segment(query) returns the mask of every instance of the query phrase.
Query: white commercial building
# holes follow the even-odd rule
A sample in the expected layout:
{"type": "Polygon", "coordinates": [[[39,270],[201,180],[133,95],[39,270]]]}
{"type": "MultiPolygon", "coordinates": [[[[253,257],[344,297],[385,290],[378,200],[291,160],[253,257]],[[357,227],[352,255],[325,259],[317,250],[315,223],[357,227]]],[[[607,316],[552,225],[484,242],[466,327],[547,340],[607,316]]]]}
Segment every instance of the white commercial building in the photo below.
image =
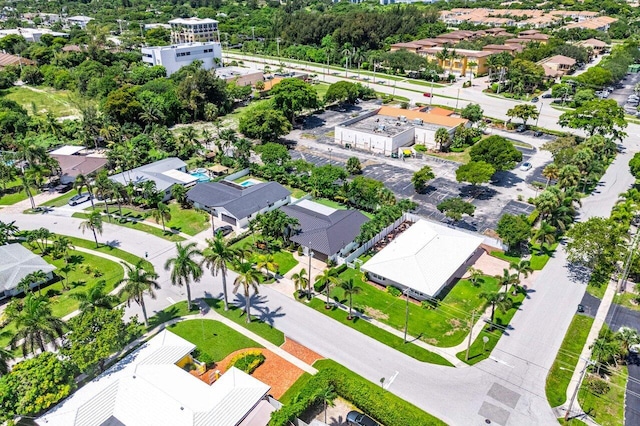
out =
{"type": "Polygon", "coordinates": [[[177,44],[183,43],[204,42],[219,42],[218,25],[218,21],[211,19],[202,19],[194,17],[189,18],[180,18],[169,21],[171,28],[171,42],[177,44]]]}
{"type": "Polygon", "coordinates": [[[388,156],[399,151],[401,147],[406,147],[416,144],[421,144],[431,149],[436,149],[435,134],[439,128],[445,128],[452,137],[457,127],[469,125],[468,120],[449,116],[453,112],[439,108],[434,108],[428,112],[417,110],[407,110],[385,106],[378,109],[346,121],[336,126],[334,133],[335,143],[352,148],[364,150],[388,156]]]}
{"type": "Polygon", "coordinates": [[[229,83],[234,83],[238,86],[254,85],[257,81],[264,81],[264,75],[262,71],[256,69],[233,66],[229,66],[227,67],[223,67],[217,68],[215,72],[217,76],[229,83]]]}
{"type": "Polygon", "coordinates": [[[183,426],[234,426],[243,425],[266,426],[270,414],[275,408],[267,402],[269,386],[234,367],[225,372],[211,385],[190,374],[185,367],[189,364],[200,364],[189,355],[196,348],[194,344],[164,329],[156,336],[99,376],[82,387],[61,403],[36,420],[37,425],[58,426],[99,426],[103,425],[120,426],[160,425],[183,426]]]}
{"type": "Polygon", "coordinates": [[[92,20],[94,20],[95,19],[87,16],[73,16],[66,18],[66,23],[70,26],[78,25],[80,28],[85,29],[88,23],[92,20]]]}
{"type": "Polygon", "coordinates": [[[21,36],[28,42],[39,42],[43,34],[49,34],[54,37],[63,37],[68,38],[69,34],[61,32],[57,32],[44,28],[18,28],[14,29],[4,29],[0,30],[0,38],[10,35],[17,35],[21,36]]]}
{"type": "Polygon", "coordinates": [[[178,71],[181,67],[189,65],[196,60],[202,61],[202,67],[207,70],[220,66],[222,59],[222,51],[220,43],[216,42],[211,42],[201,43],[189,43],[167,46],[145,47],[141,48],[142,56],[142,61],[151,65],[160,65],[166,67],[167,77],[178,71]]]}
{"type": "Polygon", "coordinates": [[[409,289],[411,296],[422,300],[436,297],[441,290],[461,277],[480,253],[480,246],[484,240],[481,236],[461,231],[451,227],[424,220],[419,220],[397,237],[362,266],[361,270],[368,272],[370,280],[385,286],[393,286],[403,290],[409,289]]]}

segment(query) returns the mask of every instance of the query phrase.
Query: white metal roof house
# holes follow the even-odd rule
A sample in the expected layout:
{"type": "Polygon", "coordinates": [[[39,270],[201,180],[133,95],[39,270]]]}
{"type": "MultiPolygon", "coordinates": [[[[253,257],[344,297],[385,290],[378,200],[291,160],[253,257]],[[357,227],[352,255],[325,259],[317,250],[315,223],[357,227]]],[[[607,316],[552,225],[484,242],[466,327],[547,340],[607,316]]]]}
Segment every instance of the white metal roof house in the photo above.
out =
{"type": "Polygon", "coordinates": [[[164,201],[171,198],[171,187],[175,184],[182,185],[188,187],[196,183],[198,178],[186,173],[187,166],[185,162],[175,157],[171,157],[111,176],[109,177],[112,181],[127,185],[131,183],[138,185],[150,180],[155,182],[157,190],[165,193],[164,201]]]}
{"type": "Polygon", "coordinates": [[[479,254],[480,246],[484,241],[482,237],[471,234],[446,226],[420,219],[391,242],[362,266],[361,270],[368,272],[371,280],[385,286],[392,285],[402,290],[409,288],[412,296],[418,299],[425,299],[437,296],[442,289],[463,275],[475,255],[479,254]]]}
{"type": "Polygon", "coordinates": [[[262,214],[280,207],[290,202],[291,192],[277,182],[267,182],[253,183],[247,186],[240,185],[227,181],[199,183],[187,193],[187,197],[196,207],[213,214],[215,218],[225,223],[243,228],[258,214],[262,214]]]}
{"type": "MultiPolygon", "coordinates": [[[[156,426],[160,425],[183,426],[239,426],[266,402],[265,398],[270,390],[269,386],[233,367],[210,386],[177,365],[195,349],[195,345],[167,330],[163,331],[101,375],[81,388],[60,404],[36,420],[37,424],[51,426],[122,426],[156,426]]],[[[261,422],[252,422],[252,426],[265,426],[269,419],[261,422]]]]}
{"type": "MultiPolygon", "coordinates": [[[[21,292],[17,287],[20,281],[29,274],[41,270],[47,274],[48,279],[52,278],[52,272],[57,268],[46,262],[39,256],[33,253],[19,243],[0,246],[0,299],[16,295],[21,292]]],[[[35,283],[31,286],[34,287],[43,283],[35,283]]]]}

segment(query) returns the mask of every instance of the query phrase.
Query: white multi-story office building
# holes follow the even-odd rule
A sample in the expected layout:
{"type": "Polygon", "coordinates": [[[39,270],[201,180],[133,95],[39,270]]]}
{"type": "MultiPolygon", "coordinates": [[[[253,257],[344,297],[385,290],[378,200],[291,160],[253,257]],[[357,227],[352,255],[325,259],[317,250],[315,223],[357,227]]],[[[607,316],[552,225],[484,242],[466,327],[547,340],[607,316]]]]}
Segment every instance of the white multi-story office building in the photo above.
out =
{"type": "Polygon", "coordinates": [[[175,44],[199,42],[219,42],[218,27],[218,21],[211,19],[202,19],[194,17],[190,18],[180,18],[169,21],[171,28],[171,42],[175,44]]]}
{"type": "Polygon", "coordinates": [[[145,47],[141,49],[143,62],[153,65],[160,65],[166,67],[167,77],[176,72],[182,67],[190,64],[195,60],[200,60],[203,62],[202,67],[207,70],[221,66],[222,54],[221,44],[217,42],[195,43],[196,42],[167,46],[145,47]]]}

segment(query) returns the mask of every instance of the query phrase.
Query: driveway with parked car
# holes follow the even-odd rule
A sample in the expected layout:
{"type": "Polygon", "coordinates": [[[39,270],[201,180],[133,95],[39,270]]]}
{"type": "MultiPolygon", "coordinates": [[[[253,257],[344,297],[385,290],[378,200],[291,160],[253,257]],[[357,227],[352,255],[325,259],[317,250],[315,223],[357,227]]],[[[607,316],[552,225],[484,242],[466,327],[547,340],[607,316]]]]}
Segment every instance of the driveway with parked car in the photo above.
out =
{"type": "Polygon", "coordinates": [[[68,205],[72,206],[76,206],[83,203],[87,202],[93,197],[88,193],[84,193],[73,196],[69,199],[68,204],[68,205]]]}

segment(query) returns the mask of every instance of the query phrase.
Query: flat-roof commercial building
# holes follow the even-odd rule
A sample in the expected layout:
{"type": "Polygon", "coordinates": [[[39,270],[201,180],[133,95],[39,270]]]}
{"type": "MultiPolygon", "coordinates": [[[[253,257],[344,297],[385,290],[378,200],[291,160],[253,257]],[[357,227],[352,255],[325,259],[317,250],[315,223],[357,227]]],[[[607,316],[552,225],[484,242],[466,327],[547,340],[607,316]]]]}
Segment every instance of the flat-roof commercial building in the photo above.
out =
{"type": "Polygon", "coordinates": [[[369,279],[384,286],[392,285],[402,290],[410,289],[412,297],[423,300],[437,296],[441,290],[461,277],[481,252],[482,237],[464,232],[448,226],[420,219],[392,241],[362,266],[361,270],[368,272],[369,279]]]}
{"type": "Polygon", "coordinates": [[[211,385],[190,374],[183,366],[195,362],[191,355],[196,346],[190,342],[164,329],[154,337],[99,376],[82,387],[54,408],[35,420],[38,425],[55,426],[130,426],[153,425],[190,426],[246,426],[267,426],[269,414],[276,409],[266,400],[271,387],[234,367],[226,371],[211,385]]]}
{"type": "Polygon", "coordinates": [[[334,132],[334,140],[336,144],[364,150],[388,156],[398,152],[400,148],[418,144],[424,145],[431,149],[440,149],[436,146],[435,133],[440,128],[445,128],[452,136],[458,126],[468,126],[468,120],[444,115],[416,110],[406,110],[385,106],[377,110],[371,111],[360,116],[346,121],[336,126],[334,132]]]}
{"type": "Polygon", "coordinates": [[[233,66],[224,67],[216,68],[215,72],[217,76],[223,79],[228,83],[234,83],[238,86],[254,85],[257,81],[264,81],[264,75],[262,71],[256,69],[233,66]]]}
{"type": "Polygon", "coordinates": [[[203,19],[195,17],[189,18],[179,18],[168,21],[171,29],[171,42],[177,44],[199,42],[219,42],[218,25],[218,21],[209,18],[203,19]]]}
{"type": "Polygon", "coordinates": [[[141,48],[142,56],[142,61],[153,66],[157,65],[164,66],[168,77],[184,66],[189,65],[196,60],[202,61],[202,68],[209,70],[220,66],[222,59],[222,51],[220,43],[216,42],[207,42],[201,43],[197,42],[166,46],[145,47],[141,48]]]}

